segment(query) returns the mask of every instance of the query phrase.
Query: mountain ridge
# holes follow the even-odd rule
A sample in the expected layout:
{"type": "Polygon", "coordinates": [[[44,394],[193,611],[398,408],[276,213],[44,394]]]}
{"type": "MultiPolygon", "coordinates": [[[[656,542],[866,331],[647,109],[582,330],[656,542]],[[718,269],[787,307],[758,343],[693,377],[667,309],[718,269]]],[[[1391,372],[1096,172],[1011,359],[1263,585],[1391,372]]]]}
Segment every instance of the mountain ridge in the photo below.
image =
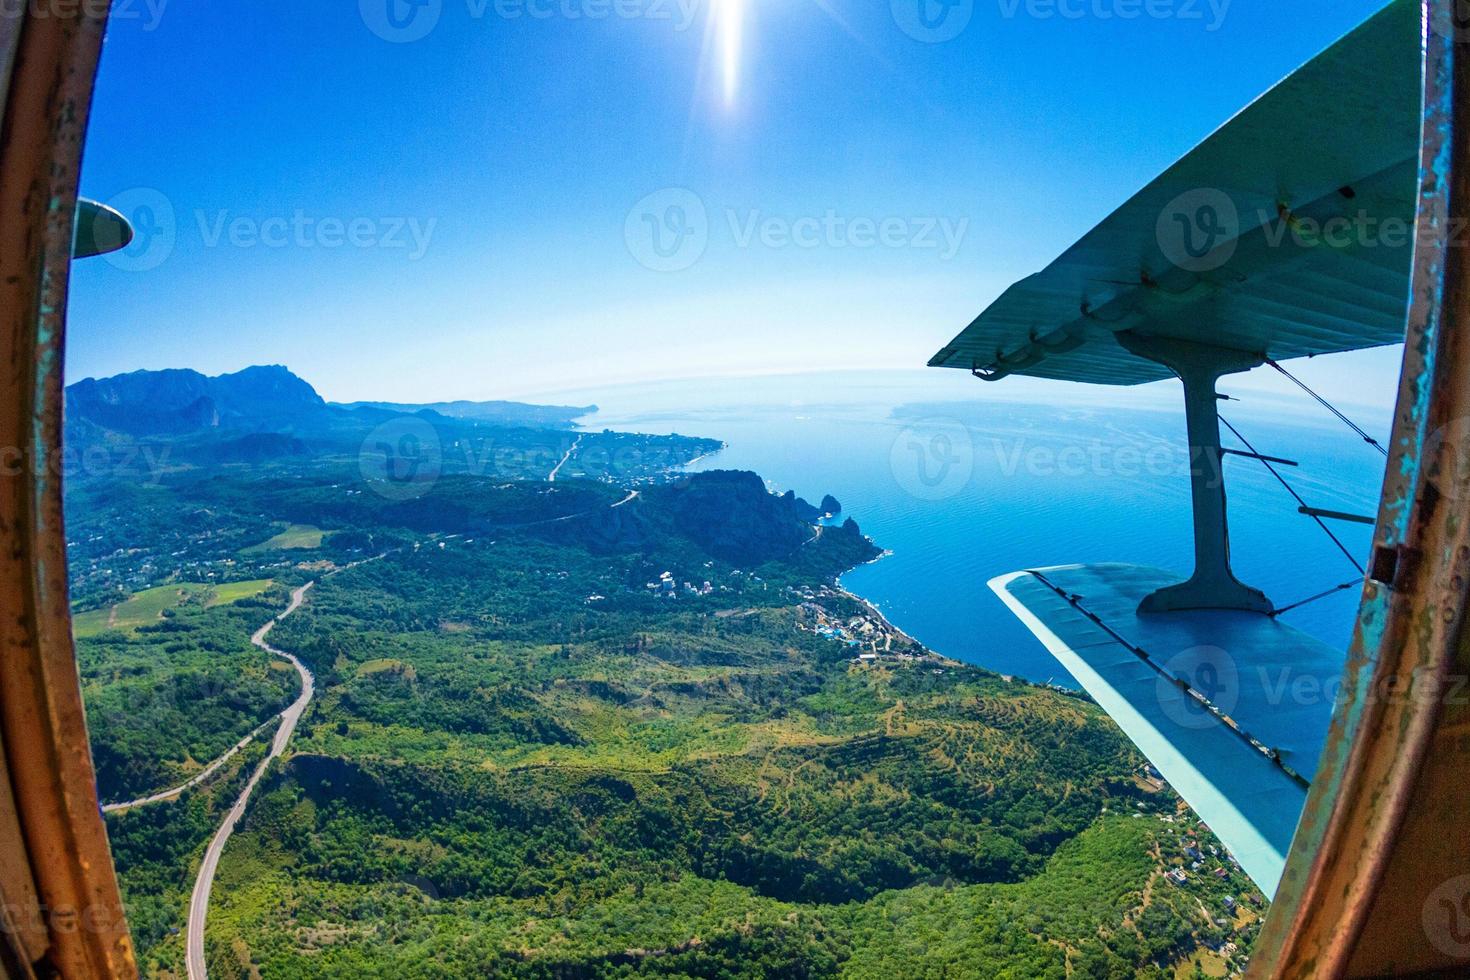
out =
{"type": "Polygon", "coordinates": [[[426,413],[466,421],[544,428],[567,428],[596,407],[546,406],[507,401],[472,402],[467,400],[419,405],[387,402],[330,403],[312,385],[284,365],[253,365],[235,372],[209,376],[192,369],[144,369],[102,378],[88,377],[65,388],[65,414],[71,437],[80,443],[85,435],[114,433],[130,437],[184,437],[210,433],[291,432],[322,427],[343,419],[360,421],[426,413]]]}

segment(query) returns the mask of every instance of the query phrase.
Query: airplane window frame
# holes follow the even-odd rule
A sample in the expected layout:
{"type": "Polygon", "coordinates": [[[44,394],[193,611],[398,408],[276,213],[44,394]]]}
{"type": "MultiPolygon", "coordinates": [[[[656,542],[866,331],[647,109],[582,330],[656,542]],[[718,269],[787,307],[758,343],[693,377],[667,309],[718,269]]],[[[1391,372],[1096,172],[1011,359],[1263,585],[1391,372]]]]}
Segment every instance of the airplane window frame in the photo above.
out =
{"type": "MultiPolygon", "coordinates": [[[[0,414],[0,446],[12,446],[23,464],[0,493],[0,608],[6,652],[0,664],[0,896],[6,915],[32,908],[40,914],[4,923],[0,971],[9,976],[37,976],[37,963],[64,976],[131,977],[137,972],[95,788],[70,628],[60,472],[62,369],[72,224],[91,97],[107,16],[107,4],[82,2],[44,10],[28,5],[0,17],[0,98],[4,103],[4,139],[0,146],[0,295],[6,321],[3,352],[12,372],[0,414]]],[[[1467,672],[1466,598],[1470,593],[1470,534],[1434,480],[1463,446],[1441,434],[1457,420],[1470,419],[1470,394],[1458,381],[1470,373],[1470,260],[1436,236],[1418,236],[1404,368],[1372,563],[1343,681],[1350,698],[1339,707],[1281,888],[1250,967],[1252,976],[1336,976],[1447,968],[1449,962],[1414,961],[1401,936],[1420,932],[1421,903],[1409,900],[1427,879],[1443,879],[1447,861],[1463,860],[1463,827],[1449,823],[1455,808],[1433,804],[1465,795],[1464,736],[1467,709],[1446,707],[1445,686],[1467,672]],[[1381,696],[1416,689],[1434,697],[1381,696]]],[[[1420,222],[1449,229],[1470,216],[1470,59],[1458,56],[1459,35],[1433,26],[1453,23],[1455,0],[1424,0],[1426,73],[1420,222]]]]}

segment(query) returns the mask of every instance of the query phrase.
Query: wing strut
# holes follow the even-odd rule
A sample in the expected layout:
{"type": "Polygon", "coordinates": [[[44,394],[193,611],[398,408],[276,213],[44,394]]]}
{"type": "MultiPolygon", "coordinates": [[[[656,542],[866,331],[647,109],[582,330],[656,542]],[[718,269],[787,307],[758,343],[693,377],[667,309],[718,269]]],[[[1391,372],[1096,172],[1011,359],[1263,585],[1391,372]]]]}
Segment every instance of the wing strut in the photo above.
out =
{"type": "Polygon", "coordinates": [[[1181,379],[1184,389],[1189,447],[1194,527],[1195,567],[1192,576],[1185,582],[1159,590],[1145,597],[1138,611],[1144,614],[1186,610],[1236,610],[1271,614],[1275,608],[1263,592],[1240,583],[1231,569],[1216,382],[1224,375],[1249,371],[1265,362],[1262,355],[1169,338],[1150,337],[1131,332],[1117,334],[1118,342],[1133,354],[1166,366],[1181,379]]]}

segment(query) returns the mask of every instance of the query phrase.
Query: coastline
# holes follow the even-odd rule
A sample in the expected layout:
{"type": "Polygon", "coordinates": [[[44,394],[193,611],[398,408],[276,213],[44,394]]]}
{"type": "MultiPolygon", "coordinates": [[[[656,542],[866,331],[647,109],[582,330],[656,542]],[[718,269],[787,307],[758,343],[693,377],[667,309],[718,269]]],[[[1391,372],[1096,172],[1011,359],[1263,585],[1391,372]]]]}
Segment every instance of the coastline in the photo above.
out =
{"type": "MultiPolygon", "coordinates": [[[[880,549],[879,553],[873,557],[857,564],[835,577],[832,583],[833,590],[861,606],[876,620],[882,623],[887,630],[923,651],[929,656],[951,668],[972,668],[999,678],[1009,683],[1021,682],[1029,684],[1033,682],[980,665],[957,659],[938,652],[905,630],[900,628],[887,617],[875,602],[849,589],[843,582],[843,577],[856,569],[875,564],[895,554],[891,549],[880,549]]],[[[720,439],[720,447],[696,457],[679,468],[684,473],[692,472],[692,467],[700,461],[720,454],[730,448],[730,442],[720,439]]],[[[775,493],[771,480],[763,475],[758,474],[771,492],[775,493]]],[[[814,527],[818,533],[825,524],[819,521],[814,527]]],[[[876,542],[864,535],[877,548],[876,542]]]]}
{"type": "MultiPolygon", "coordinates": [[[[947,656],[932,649],[927,645],[893,623],[882,611],[876,603],[854,592],[843,584],[841,575],[834,582],[833,587],[836,591],[860,605],[895,634],[918,647],[931,657],[936,658],[951,667],[968,667],[984,671],[1013,683],[1016,678],[997,673],[986,668],[947,656]]],[[[893,551],[885,549],[876,556],[848,570],[875,564],[892,555],[893,551]]]]}
{"type": "Polygon", "coordinates": [[[876,619],[880,620],[890,630],[895,634],[923,649],[927,653],[957,666],[972,666],[945,656],[934,651],[894,624],[881,611],[873,602],[853,592],[838,584],[835,590],[845,597],[852,600],[864,608],[876,619]]]}
{"type": "Polygon", "coordinates": [[[720,446],[716,449],[701,454],[680,465],[679,470],[686,473],[693,472],[689,469],[701,461],[708,458],[715,456],[729,448],[728,442],[721,441],[720,446]]]}

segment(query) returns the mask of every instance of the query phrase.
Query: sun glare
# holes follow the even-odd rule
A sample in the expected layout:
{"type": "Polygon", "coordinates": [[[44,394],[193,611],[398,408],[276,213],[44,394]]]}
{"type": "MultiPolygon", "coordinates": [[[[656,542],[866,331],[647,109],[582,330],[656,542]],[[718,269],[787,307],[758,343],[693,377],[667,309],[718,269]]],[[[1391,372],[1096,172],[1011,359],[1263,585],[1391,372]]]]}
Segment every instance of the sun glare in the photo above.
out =
{"type": "Polygon", "coordinates": [[[743,23],[745,0],[714,0],[712,12],[721,54],[724,101],[728,106],[735,102],[739,89],[743,23]]]}

